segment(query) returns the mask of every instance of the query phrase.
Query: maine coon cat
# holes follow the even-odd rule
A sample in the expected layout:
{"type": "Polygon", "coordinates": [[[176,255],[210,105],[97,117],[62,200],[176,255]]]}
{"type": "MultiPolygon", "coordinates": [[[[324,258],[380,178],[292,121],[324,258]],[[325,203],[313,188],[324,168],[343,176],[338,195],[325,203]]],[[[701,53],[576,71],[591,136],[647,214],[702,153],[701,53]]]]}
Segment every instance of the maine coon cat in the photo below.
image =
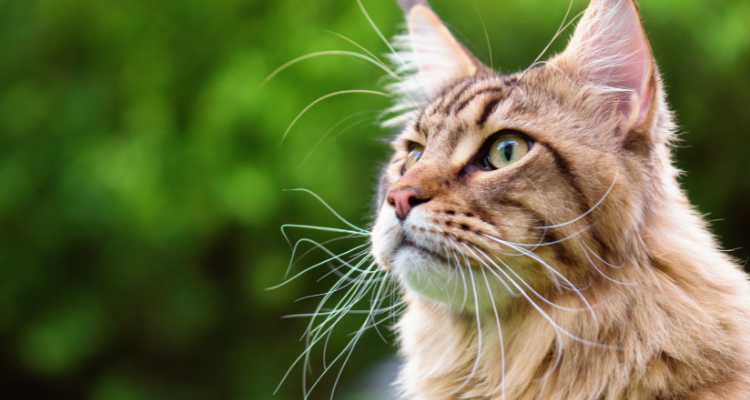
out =
{"type": "Polygon", "coordinates": [[[717,244],[679,186],[670,154],[675,128],[663,84],[634,0],[592,0],[564,52],[512,75],[500,75],[478,61],[451,34],[424,0],[403,0],[408,32],[395,41],[399,51],[391,56],[403,76],[389,87],[399,101],[393,108],[400,116],[390,121],[400,129],[392,144],[395,151],[379,182],[377,219],[371,233],[372,253],[380,269],[397,278],[407,308],[396,325],[404,364],[398,382],[404,398],[418,400],[457,399],[498,400],[750,399],[750,286],[742,269],[717,248],[717,244]]]}

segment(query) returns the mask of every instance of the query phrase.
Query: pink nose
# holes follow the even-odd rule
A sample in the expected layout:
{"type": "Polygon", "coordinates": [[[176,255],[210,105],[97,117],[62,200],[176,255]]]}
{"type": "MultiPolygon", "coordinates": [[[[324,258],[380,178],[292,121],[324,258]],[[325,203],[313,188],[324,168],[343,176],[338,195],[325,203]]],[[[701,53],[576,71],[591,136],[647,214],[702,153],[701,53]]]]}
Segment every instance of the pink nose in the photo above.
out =
{"type": "Polygon", "coordinates": [[[398,189],[390,192],[387,198],[389,204],[395,207],[397,216],[400,220],[404,220],[407,218],[408,214],[412,208],[429,201],[429,198],[421,197],[415,189],[411,188],[405,188],[403,189],[398,189]]]}

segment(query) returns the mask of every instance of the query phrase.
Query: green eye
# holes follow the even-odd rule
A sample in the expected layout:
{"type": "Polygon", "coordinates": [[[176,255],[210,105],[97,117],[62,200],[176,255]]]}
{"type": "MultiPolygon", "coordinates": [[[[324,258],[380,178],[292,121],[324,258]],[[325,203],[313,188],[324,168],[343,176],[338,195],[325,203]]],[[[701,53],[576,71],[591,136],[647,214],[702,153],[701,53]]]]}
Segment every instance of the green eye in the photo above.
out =
{"type": "Polygon", "coordinates": [[[403,172],[405,172],[411,168],[421,158],[424,151],[424,146],[419,145],[417,144],[413,144],[408,154],[403,168],[403,172]]]}
{"type": "Polygon", "coordinates": [[[517,161],[527,154],[530,149],[530,146],[527,140],[518,135],[509,134],[507,135],[503,135],[497,138],[490,147],[487,159],[488,164],[494,168],[499,169],[517,161]]]}

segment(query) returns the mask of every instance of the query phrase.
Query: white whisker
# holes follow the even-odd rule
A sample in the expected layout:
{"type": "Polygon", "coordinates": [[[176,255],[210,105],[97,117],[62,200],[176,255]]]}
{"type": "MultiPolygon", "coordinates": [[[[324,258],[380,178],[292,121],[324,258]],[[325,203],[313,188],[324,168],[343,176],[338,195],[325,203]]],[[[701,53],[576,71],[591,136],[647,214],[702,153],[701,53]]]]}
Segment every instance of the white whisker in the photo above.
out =
{"type": "MultiPolygon", "coordinates": [[[[501,272],[509,281],[512,284],[519,290],[522,295],[540,314],[547,321],[557,330],[561,332],[566,336],[578,342],[602,348],[613,348],[611,346],[586,340],[576,336],[561,327],[535,302],[509,277],[502,268],[496,269],[501,272]]],[[[501,259],[497,259],[508,269],[511,268],[501,259]]],[[[472,251],[467,245],[466,248],[472,251]]]]}
{"type": "Polygon", "coordinates": [[[573,5],[573,0],[571,0],[565,15],[558,29],[551,39],[545,47],[531,64],[531,65],[524,70],[519,78],[522,79],[529,70],[536,66],[539,61],[549,49],[558,37],[571,25],[579,18],[585,13],[583,11],[574,16],[570,21],[566,23],[566,21],[571,10],[573,5]]]}
{"type": "Polygon", "coordinates": [[[587,250],[588,246],[585,246],[584,251],[584,253],[592,266],[599,274],[608,280],[615,283],[623,285],[634,285],[637,283],[633,282],[622,282],[610,277],[603,272],[595,263],[589,256],[588,251],[590,250],[587,250]]]}
{"type": "Polygon", "coordinates": [[[475,10],[476,10],[481,22],[484,32],[487,43],[488,50],[489,54],[490,65],[490,69],[494,69],[494,64],[493,60],[492,49],[488,33],[483,19],[481,14],[476,6],[475,5],[475,10]]]}
{"type": "Polygon", "coordinates": [[[612,268],[619,269],[623,267],[621,266],[617,266],[610,263],[604,259],[600,256],[594,251],[584,242],[582,242],[582,245],[586,247],[593,255],[601,261],[608,266],[612,268]]]}
{"type": "Polygon", "coordinates": [[[295,118],[289,126],[282,137],[280,143],[281,145],[291,129],[295,124],[308,110],[321,101],[329,98],[335,96],[343,94],[371,94],[378,95],[386,97],[391,97],[391,95],[386,93],[376,91],[368,90],[345,90],[328,94],[321,97],[317,99],[311,103],[300,112],[295,118]]]}
{"type": "MultiPolygon", "coordinates": [[[[284,191],[299,191],[307,193],[311,195],[317,199],[321,203],[339,220],[355,230],[357,234],[366,235],[370,235],[371,232],[356,226],[345,219],[334,210],[331,206],[315,193],[307,189],[301,188],[295,189],[284,189],[284,191]]],[[[295,225],[287,224],[283,226],[287,226],[290,226],[294,227],[311,229],[322,230],[329,230],[335,228],[327,228],[305,225],[295,225]]],[[[283,233],[283,227],[282,228],[283,233]]]]}
{"type": "Polygon", "coordinates": [[[390,76],[394,77],[396,79],[401,79],[390,67],[371,52],[363,46],[351,39],[341,34],[328,30],[324,31],[337,36],[343,39],[356,46],[366,53],[375,60],[385,69],[386,69],[390,76]]]}
{"type": "MultiPolygon", "coordinates": [[[[297,168],[300,169],[309,159],[315,151],[330,133],[337,127],[344,122],[356,116],[367,113],[375,112],[379,112],[379,110],[368,110],[366,111],[358,112],[343,119],[330,128],[313,146],[304,159],[300,163],[297,168]]],[[[353,127],[363,122],[374,119],[376,117],[368,117],[351,124],[346,127],[333,138],[335,139],[339,136],[344,132],[353,127]]]]}
{"type": "Polygon", "coordinates": [[[393,48],[391,44],[384,36],[373,21],[360,0],[357,0],[358,5],[366,18],[372,27],[378,35],[386,45],[394,56],[400,60],[402,65],[406,63],[398,57],[398,52],[393,48]]]}
{"type": "Polygon", "coordinates": [[[591,306],[586,298],[582,294],[579,289],[562,274],[551,266],[540,257],[534,253],[526,250],[514,245],[488,235],[485,235],[493,240],[510,247],[522,253],[542,265],[556,276],[562,279],[568,286],[570,290],[574,291],[590,311],[592,317],[598,326],[598,320],[591,306]]]}
{"type": "Polygon", "coordinates": [[[471,266],[467,262],[466,269],[468,270],[472,286],[474,300],[475,306],[475,311],[477,326],[477,332],[478,342],[477,353],[474,365],[471,372],[461,386],[454,391],[458,392],[471,381],[475,375],[477,370],[478,369],[482,351],[482,331],[480,317],[480,309],[478,299],[478,293],[473,275],[471,266]]]}
{"type": "Polygon", "coordinates": [[[343,51],[333,50],[331,51],[322,51],[298,57],[284,64],[271,73],[263,82],[261,86],[265,85],[269,81],[279,73],[291,66],[301,61],[315,57],[329,55],[340,55],[349,56],[362,59],[371,63],[398,79],[399,77],[389,68],[379,60],[376,58],[363,55],[362,54],[348,51],[343,51]]]}
{"type": "Polygon", "coordinates": [[[585,217],[589,214],[595,210],[602,204],[616,184],[619,173],[619,167],[615,166],[617,167],[614,178],[611,184],[607,190],[597,202],[591,207],[586,211],[577,217],[573,219],[563,223],[541,227],[534,227],[537,228],[542,228],[546,229],[551,228],[557,228],[571,224],[576,222],[585,217]]]}
{"type": "MultiPolygon", "coordinates": [[[[574,312],[588,311],[588,308],[583,307],[579,308],[575,308],[562,306],[555,303],[546,298],[540,294],[535,290],[520,276],[515,272],[512,268],[508,267],[508,272],[512,273],[517,279],[519,281],[527,288],[538,298],[547,304],[551,306],[562,310],[574,312]]],[[[486,253],[474,246],[472,246],[476,251],[481,253],[484,257],[498,269],[500,268],[486,253]]],[[[482,260],[480,260],[481,263],[491,270],[489,271],[494,274],[494,271],[482,260]]],[[[505,285],[504,280],[495,274],[501,282],[505,285]]],[[[505,276],[509,279],[513,279],[507,275],[505,276]]],[[[504,265],[508,265],[504,263],[504,265]]]]}
{"type": "MultiPolygon", "coordinates": [[[[304,351],[292,364],[277,387],[274,393],[276,393],[286,379],[293,368],[300,360],[305,359],[303,371],[307,371],[308,367],[309,354],[313,346],[318,342],[331,330],[332,330],[344,315],[343,313],[339,313],[337,318],[333,318],[333,316],[329,316],[324,322],[320,324],[318,328],[310,329],[314,323],[315,317],[312,318],[306,332],[306,337],[308,337],[306,341],[307,345],[304,351]],[[328,325],[328,329],[322,330],[326,325],[328,325]],[[329,324],[327,323],[333,319],[333,323],[329,324]],[[313,335],[312,339],[309,339],[309,335],[313,335]]],[[[362,291],[356,292],[360,284],[356,284],[344,297],[335,308],[345,310],[346,306],[339,308],[339,305],[343,302],[350,304],[349,309],[361,299],[357,295],[362,293],[362,291]],[[351,296],[351,301],[348,300],[351,296]]],[[[320,302],[315,312],[316,316],[328,298],[328,296],[320,302]]],[[[355,271],[349,271],[350,274],[355,271]]],[[[307,392],[306,387],[304,392],[307,392]]],[[[334,288],[339,284],[337,283],[334,288]]]]}
{"type": "Polygon", "coordinates": [[[337,260],[344,265],[349,266],[350,270],[355,270],[361,272],[365,272],[353,266],[349,263],[341,259],[340,256],[348,254],[368,245],[367,243],[362,245],[358,246],[338,255],[334,254],[327,249],[323,246],[309,239],[301,239],[297,242],[309,242],[317,246],[329,254],[331,257],[306,269],[281,283],[281,284],[265,289],[268,290],[273,290],[285,285],[304,274],[312,270],[333,260],[337,260]]]}
{"type": "Polygon", "coordinates": [[[506,367],[505,362],[505,353],[503,339],[503,335],[501,327],[500,320],[492,291],[484,269],[482,269],[482,273],[484,277],[490,299],[492,305],[495,318],[497,325],[497,332],[498,332],[501,356],[501,373],[502,379],[501,386],[502,400],[505,400],[506,396],[506,392],[505,371],[506,367]]]}

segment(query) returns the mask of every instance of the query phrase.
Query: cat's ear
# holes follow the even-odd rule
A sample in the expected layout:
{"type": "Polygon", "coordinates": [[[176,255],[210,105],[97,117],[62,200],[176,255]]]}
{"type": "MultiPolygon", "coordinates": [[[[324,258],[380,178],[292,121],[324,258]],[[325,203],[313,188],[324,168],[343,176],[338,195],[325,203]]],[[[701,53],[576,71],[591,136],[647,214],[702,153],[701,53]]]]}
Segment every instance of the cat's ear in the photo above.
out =
{"type": "Polygon", "coordinates": [[[442,91],[450,84],[461,79],[477,75],[482,67],[481,63],[460,44],[430,8],[425,0],[398,0],[405,12],[408,31],[405,35],[397,36],[396,43],[399,51],[392,59],[396,64],[400,64],[402,69],[411,75],[409,85],[415,85],[419,88],[409,88],[413,91],[419,91],[429,99],[442,91]]]}
{"type": "Polygon", "coordinates": [[[614,97],[619,103],[618,108],[630,128],[637,128],[649,117],[654,101],[656,87],[655,68],[651,48],[643,28],[637,5],[634,0],[593,0],[579,23],[567,48],[560,56],[564,63],[577,77],[588,80],[590,84],[622,92],[619,96],[614,97]]]}

